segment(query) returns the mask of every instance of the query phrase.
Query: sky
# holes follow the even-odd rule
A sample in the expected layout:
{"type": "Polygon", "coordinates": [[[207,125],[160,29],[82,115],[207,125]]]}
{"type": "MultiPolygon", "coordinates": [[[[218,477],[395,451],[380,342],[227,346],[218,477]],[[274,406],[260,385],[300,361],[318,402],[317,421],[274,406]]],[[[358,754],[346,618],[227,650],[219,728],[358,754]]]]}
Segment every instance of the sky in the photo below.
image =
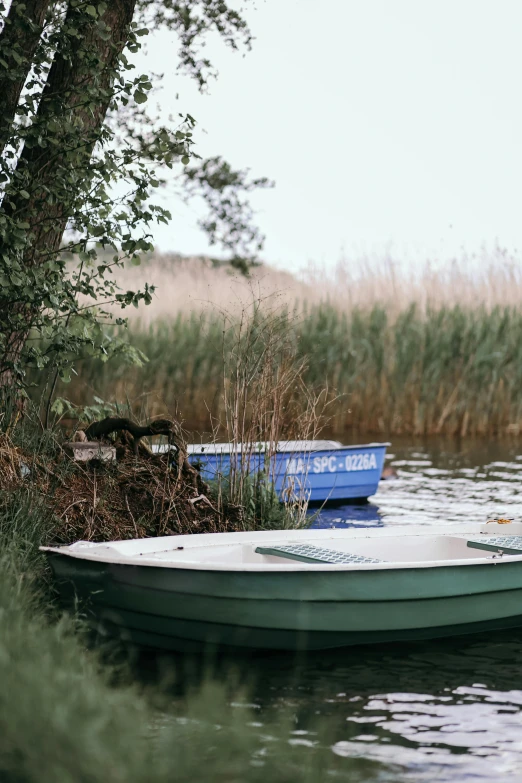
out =
{"type": "MultiPolygon", "coordinates": [[[[252,197],[259,225],[267,238],[262,258],[277,266],[294,270],[311,263],[329,266],[343,257],[393,254],[398,257],[444,259],[498,245],[515,254],[522,248],[522,45],[522,3],[517,0],[259,0],[248,4],[245,14],[256,40],[248,54],[233,53],[217,40],[211,40],[206,51],[220,72],[207,95],[199,95],[195,85],[177,72],[174,34],[162,32],[150,36],[142,61],[147,70],[164,73],[163,90],[152,100],[160,103],[162,115],[186,111],[198,120],[198,151],[205,155],[223,154],[235,167],[249,167],[254,176],[267,176],[275,181],[275,188],[252,197]]],[[[158,247],[189,254],[208,252],[205,236],[197,229],[198,210],[172,201],[173,222],[155,232],[158,247]]]]}

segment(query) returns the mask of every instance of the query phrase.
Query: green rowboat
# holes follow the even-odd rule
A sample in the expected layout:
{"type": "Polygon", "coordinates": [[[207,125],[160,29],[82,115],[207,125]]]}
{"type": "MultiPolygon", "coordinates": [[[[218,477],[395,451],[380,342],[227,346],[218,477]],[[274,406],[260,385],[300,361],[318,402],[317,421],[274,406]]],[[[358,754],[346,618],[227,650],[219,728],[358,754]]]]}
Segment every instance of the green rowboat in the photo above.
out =
{"type": "Polygon", "coordinates": [[[208,645],[262,649],[325,649],[357,644],[433,638],[522,625],[522,524],[468,524],[456,526],[424,527],[409,526],[379,529],[278,531],[192,535],[118,541],[105,544],[78,542],[69,546],[44,547],[64,601],[86,600],[94,624],[131,642],[150,647],[174,650],[201,649],[208,645]]]}

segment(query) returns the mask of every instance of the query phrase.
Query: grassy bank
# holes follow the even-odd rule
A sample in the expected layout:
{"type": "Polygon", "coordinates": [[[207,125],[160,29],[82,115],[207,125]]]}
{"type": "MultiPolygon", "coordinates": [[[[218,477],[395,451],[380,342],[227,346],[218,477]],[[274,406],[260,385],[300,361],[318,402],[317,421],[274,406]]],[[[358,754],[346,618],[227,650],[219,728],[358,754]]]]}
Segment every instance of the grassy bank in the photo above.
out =
{"type": "MultiPolygon", "coordinates": [[[[252,676],[252,666],[227,668],[220,666],[218,675],[207,672],[201,662],[170,657],[144,685],[134,685],[139,667],[112,645],[99,658],[79,616],[63,616],[55,601],[45,559],[37,547],[63,534],[65,521],[57,499],[59,487],[68,486],[76,502],[90,486],[80,482],[78,469],[55,460],[56,444],[52,434],[41,434],[25,425],[16,428],[9,443],[4,435],[0,445],[0,707],[0,780],[5,783],[204,783],[211,781],[261,783],[268,777],[276,783],[314,782],[332,775],[338,780],[363,781],[393,779],[381,765],[332,754],[328,721],[321,719],[313,729],[313,742],[302,743],[295,740],[299,724],[294,714],[275,715],[251,706],[248,685],[252,676]],[[177,683],[175,700],[171,683],[177,683]]],[[[91,507],[84,519],[96,525],[113,524],[107,535],[120,533],[118,513],[91,507]],[[97,521],[96,513],[107,515],[97,521]]],[[[84,480],[93,483],[93,473],[84,480]]]]}
{"type": "Polygon", "coordinates": [[[180,697],[173,712],[166,690],[150,684],[144,693],[114,676],[114,670],[86,648],[81,626],[75,618],[59,618],[46,582],[45,564],[37,550],[38,542],[47,535],[53,521],[41,500],[29,491],[0,494],[0,755],[0,779],[6,783],[172,783],[215,781],[262,783],[268,777],[276,783],[321,780],[330,773],[342,781],[382,779],[382,768],[375,764],[335,756],[321,739],[320,725],[313,745],[296,747],[291,743],[296,726],[290,715],[277,719],[235,704],[245,703],[245,696],[229,683],[207,678],[180,697]]]}
{"type": "MultiPolygon", "coordinates": [[[[329,428],[334,434],[348,431],[386,435],[405,434],[483,435],[519,434],[522,423],[522,309],[496,306],[422,308],[412,305],[392,316],[385,306],[376,305],[368,309],[344,311],[337,306],[324,304],[310,306],[298,315],[289,314],[286,319],[287,341],[297,362],[305,361],[304,387],[295,390],[293,401],[302,406],[309,391],[328,388],[330,396],[340,395],[340,399],[329,409],[329,428]]],[[[144,329],[134,322],[127,338],[147,355],[148,361],[143,368],[130,367],[122,362],[83,362],[71,384],[60,388],[58,393],[81,405],[91,404],[95,395],[109,402],[130,400],[140,415],[179,410],[190,429],[209,432],[212,423],[223,423],[223,356],[230,354],[233,330],[216,311],[205,314],[183,314],[171,320],[157,320],[144,329]]]]}
{"type": "Polygon", "coordinates": [[[144,444],[135,454],[134,442],[116,442],[117,461],[105,462],[95,458],[88,462],[76,462],[62,448],[64,433],[58,430],[41,434],[27,417],[9,434],[0,432],[0,494],[7,498],[25,497],[30,486],[36,507],[46,510],[45,518],[51,520],[40,543],[71,543],[77,540],[98,541],[182,534],[299,528],[309,525],[306,499],[289,499],[282,504],[269,477],[264,471],[249,476],[239,465],[236,471],[208,482],[203,481],[197,471],[175,452],[153,455],[144,444]]]}

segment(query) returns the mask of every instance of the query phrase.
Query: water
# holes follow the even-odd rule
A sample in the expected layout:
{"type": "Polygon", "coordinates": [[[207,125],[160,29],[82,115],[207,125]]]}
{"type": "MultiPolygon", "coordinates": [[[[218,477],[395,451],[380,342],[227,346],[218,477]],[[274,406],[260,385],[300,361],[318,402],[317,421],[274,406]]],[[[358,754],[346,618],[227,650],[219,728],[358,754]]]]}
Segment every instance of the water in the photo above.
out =
{"type": "MultiPolygon", "coordinates": [[[[349,759],[357,758],[377,762],[402,781],[506,781],[522,771],[522,631],[495,634],[494,638],[481,637],[384,647],[369,647],[314,654],[298,667],[278,655],[257,664],[264,667],[253,699],[260,705],[293,710],[297,735],[313,741],[322,722],[327,724],[327,741],[332,754],[349,759]]],[[[376,780],[374,772],[368,780],[376,780]]]]}
{"type": "MultiPolygon", "coordinates": [[[[247,664],[254,687],[249,698],[258,710],[260,727],[265,711],[291,711],[296,726],[289,741],[306,744],[321,742],[335,763],[357,759],[375,763],[356,780],[447,781],[508,781],[522,777],[522,629],[442,641],[368,647],[316,653],[297,663],[288,655],[260,655],[247,664]],[[318,737],[321,725],[326,736],[318,737]]],[[[367,506],[350,506],[322,511],[318,526],[388,526],[483,521],[491,514],[522,518],[522,447],[515,443],[461,444],[438,442],[410,444],[395,441],[387,462],[397,469],[398,479],[383,482],[377,494],[367,506]]]]}
{"type": "Polygon", "coordinates": [[[397,478],[382,482],[376,495],[364,506],[347,506],[322,509],[314,527],[340,527],[424,524],[448,524],[469,521],[486,521],[489,516],[522,517],[522,448],[514,442],[474,443],[437,442],[433,441],[428,444],[413,444],[395,439],[393,446],[389,448],[386,463],[397,471],[397,478]]]}

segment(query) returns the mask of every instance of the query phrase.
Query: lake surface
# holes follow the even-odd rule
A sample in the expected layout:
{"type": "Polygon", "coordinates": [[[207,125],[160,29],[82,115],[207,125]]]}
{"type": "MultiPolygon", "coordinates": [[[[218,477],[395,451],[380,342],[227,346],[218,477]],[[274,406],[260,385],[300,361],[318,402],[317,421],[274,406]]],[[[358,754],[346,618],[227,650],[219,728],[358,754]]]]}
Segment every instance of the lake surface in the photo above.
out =
{"type": "Polygon", "coordinates": [[[388,451],[386,463],[397,471],[397,478],[381,482],[378,493],[364,506],[346,506],[323,510],[315,526],[338,527],[452,523],[470,521],[485,521],[492,515],[522,517],[522,445],[515,442],[465,442],[460,444],[456,442],[432,441],[427,444],[413,444],[396,439],[388,451]]]}
{"type": "MultiPolygon", "coordinates": [[[[358,758],[363,766],[356,780],[447,781],[504,781],[522,779],[522,629],[450,640],[356,648],[339,651],[314,653],[298,663],[290,657],[278,654],[257,657],[247,663],[253,690],[249,698],[262,726],[264,712],[291,712],[296,727],[288,740],[306,745],[321,742],[338,766],[340,758],[351,764],[358,758]],[[317,735],[319,725],[326,725],[326,737],[317,735]],[[364,760],[373,763],[365,774],[364,760]]],[[[522,444],[509,443],[394,442],[386,462],[397,469],[398,478],[383,483],[369,505],[324,510],[316,524],[327,527],[388,526],[483,521],[490,515],[522,517],[522,444]]]]}

